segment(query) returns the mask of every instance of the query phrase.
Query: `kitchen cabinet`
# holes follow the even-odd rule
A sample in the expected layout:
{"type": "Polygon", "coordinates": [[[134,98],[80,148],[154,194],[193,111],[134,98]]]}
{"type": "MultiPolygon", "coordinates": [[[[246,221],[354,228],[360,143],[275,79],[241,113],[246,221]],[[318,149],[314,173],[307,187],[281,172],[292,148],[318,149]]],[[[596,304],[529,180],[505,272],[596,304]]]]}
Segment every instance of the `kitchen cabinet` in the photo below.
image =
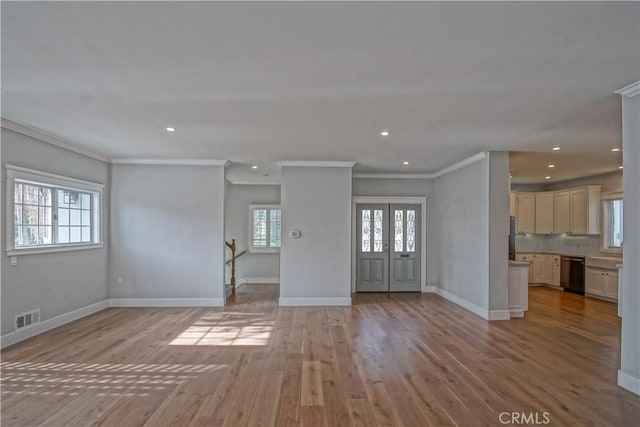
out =
{"type": "Polygon", "coordinates": [[[516,233],[521,234],[574,234],[579,235],[600,234],[600,186],[586,186],[552,192],[524,193],[515,192],[510,202],[510,210],[515,213],[516,221],[516,233]]]}
{"type": "Polygon", "coordinates": [[[586,291],[587,295],[598,296],[617,300],[618,296],[618,276],[617,271],[588,268],[586,276],[586,291]]]}
{"type": "Polygon", "coordinates": [[[517,254],[516,256],[516,260],[519,261],[525,261],[530,263],[528,271],[528,281],[529,283],[533,283],[533,269],[531,264],[533,259],[533,255],[529,254],[517,254]]]}
{"type": "Polygon", "coordinates": [[[571,234],[600,234],[599,219],[600,208],[599,207],[600,186],[588,186],[570,191],[571,234]]]}
{"type": "Polygon", "coordinates": [[[535,193],[535,234],[554,234],[554,192],[535,193]]]}
{"type": "Polygon", "coordinates": [[[510,200],[509,215],[514,217],[516,216],[515,199],[515,193],[511,192],[510,195],[510,200]]]}
{"type": "Polygon", "coordinates": [[[553,254],[552,259],[552,272],[551,279],[552,277],[551,283],[553,286],[560,287],[561,257],[553,254]]]}
{"type": "Polygon", "coordinates": [[[534,254],[522,253],[516,255],[516,260],[530,262],[529,275],[529,283],[534,284],[545,284],[560,287],[560,261],[561,257],[559,255],[545,254],[534,254]]]}
{"type": "Polygon", "coordinates": [[[552,284],[553,279],[552,275],[553,271],[553,255],[543,255],[542,270],[542,283],[548,284],[552,284]]]}
{"type": "Polygon", "coordinates": [[[515,197],[516,223],[516,233],[521,234],[529,234],[535,232],[535,195],[531,193],[516,193],[515,197]]]}
{"type": "Polygon", "coordinates": [[[538,254],[534,254],[532,258],[532,264],[533,274],[533,278],[532,283],[544,283],[544,255],[538,254]]]}
{"type": "Polygon", "coordinates": [[[570,191],[559,191],[554,193],[554,234],[563,234],[571,232],[571,216],[570,212],[571,198],[570,191]]]}

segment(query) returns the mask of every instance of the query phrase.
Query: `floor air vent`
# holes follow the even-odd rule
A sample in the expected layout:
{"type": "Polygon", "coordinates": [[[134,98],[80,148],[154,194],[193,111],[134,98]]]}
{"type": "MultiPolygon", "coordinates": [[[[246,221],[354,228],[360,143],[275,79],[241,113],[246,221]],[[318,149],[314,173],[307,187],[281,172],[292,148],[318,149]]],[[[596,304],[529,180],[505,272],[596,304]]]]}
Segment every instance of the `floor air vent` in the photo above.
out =
{"type": "Polygon", "coordinates": [[[36,309],[29,312],[23,313],[17,316],[16,317],[16,330],[31,326],[35,324],[40,322],[40,310],[36,309]]]}

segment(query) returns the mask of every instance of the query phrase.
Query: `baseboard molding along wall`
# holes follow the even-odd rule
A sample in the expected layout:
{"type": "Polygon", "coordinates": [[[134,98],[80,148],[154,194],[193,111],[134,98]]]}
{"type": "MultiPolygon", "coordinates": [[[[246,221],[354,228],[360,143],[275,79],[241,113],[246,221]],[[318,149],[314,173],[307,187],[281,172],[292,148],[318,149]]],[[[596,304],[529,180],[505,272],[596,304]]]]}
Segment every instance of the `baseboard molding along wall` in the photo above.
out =
{"type": "Polygon", "coordinates": [[[17,331],[9,333],[0,337],[0,347],[2,349],[55,328],[98,312],[109,307],[109,300],[106,299],[101,301],[40,322],[29,327],[26,327],[17,331]]]}
{"type": "Polygon", "coordinates": [[[280,280],[279,277],[246,277],[248,278],[244,278],[240,279],[240,283],[243,284],[279,284],[280,280]]]}
{"type": "Polygon", "coordinates": [[[279,306],[351,306],[351,297],[303,297],[301,298],[279,298],[279,306]]]}
{"type": "Polygon", "coordinates": [[[109,307],[220,307],[224,306],[224,298],[113,298],[109,300],[109,307]]]}
{"type": "Polygon", "coordinates": [[[459,296],[440,288],[436,286],[427,286],[427,292],[434,293],[463,308],[487,320],[492,320],[490,318],[489,311],[459,296]]]}
{"type": "Polygon", "coordinates": [[[640,379],[619,369],[618,374],[618,385],[623,388],[635,394],[640,395],[640,379]]]}

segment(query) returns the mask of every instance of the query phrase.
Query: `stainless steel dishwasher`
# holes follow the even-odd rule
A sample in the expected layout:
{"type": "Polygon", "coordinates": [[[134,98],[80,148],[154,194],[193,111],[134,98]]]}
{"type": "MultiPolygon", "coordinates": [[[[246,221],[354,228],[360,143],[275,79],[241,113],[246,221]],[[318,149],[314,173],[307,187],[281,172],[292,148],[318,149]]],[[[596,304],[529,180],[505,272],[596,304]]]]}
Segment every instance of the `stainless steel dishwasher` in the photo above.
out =
{"type": "Polygon", "coordinates": [[[585,295],[585,257],[561,256],[561,276],[560,285],[565,291],[583,295],[585,295]]]}

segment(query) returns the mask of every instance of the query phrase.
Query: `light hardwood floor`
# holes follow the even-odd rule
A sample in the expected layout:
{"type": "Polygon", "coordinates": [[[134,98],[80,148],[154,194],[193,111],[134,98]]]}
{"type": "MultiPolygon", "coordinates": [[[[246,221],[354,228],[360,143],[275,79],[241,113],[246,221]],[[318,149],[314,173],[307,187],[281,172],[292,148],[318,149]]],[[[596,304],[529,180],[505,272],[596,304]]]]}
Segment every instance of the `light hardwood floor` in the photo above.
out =
{"type": "Polygon", "coordinates": [[[549,413],[550,425],[605,426],[632,426],[640,420],[640,398],[616,386],[620,323],[613,304],[543,288],[531,288],[530,309],[525,319],[489,323],[433,294],[356,294],[352,307],[278,308],[276,285],[250,285],[240,288],[235,301],[224,309],[192,308],[110,308],[2,351],[2,425],[213,426],[228,426],[449,425],[465,426],[498,425],[500,412],[549,413]]]}

